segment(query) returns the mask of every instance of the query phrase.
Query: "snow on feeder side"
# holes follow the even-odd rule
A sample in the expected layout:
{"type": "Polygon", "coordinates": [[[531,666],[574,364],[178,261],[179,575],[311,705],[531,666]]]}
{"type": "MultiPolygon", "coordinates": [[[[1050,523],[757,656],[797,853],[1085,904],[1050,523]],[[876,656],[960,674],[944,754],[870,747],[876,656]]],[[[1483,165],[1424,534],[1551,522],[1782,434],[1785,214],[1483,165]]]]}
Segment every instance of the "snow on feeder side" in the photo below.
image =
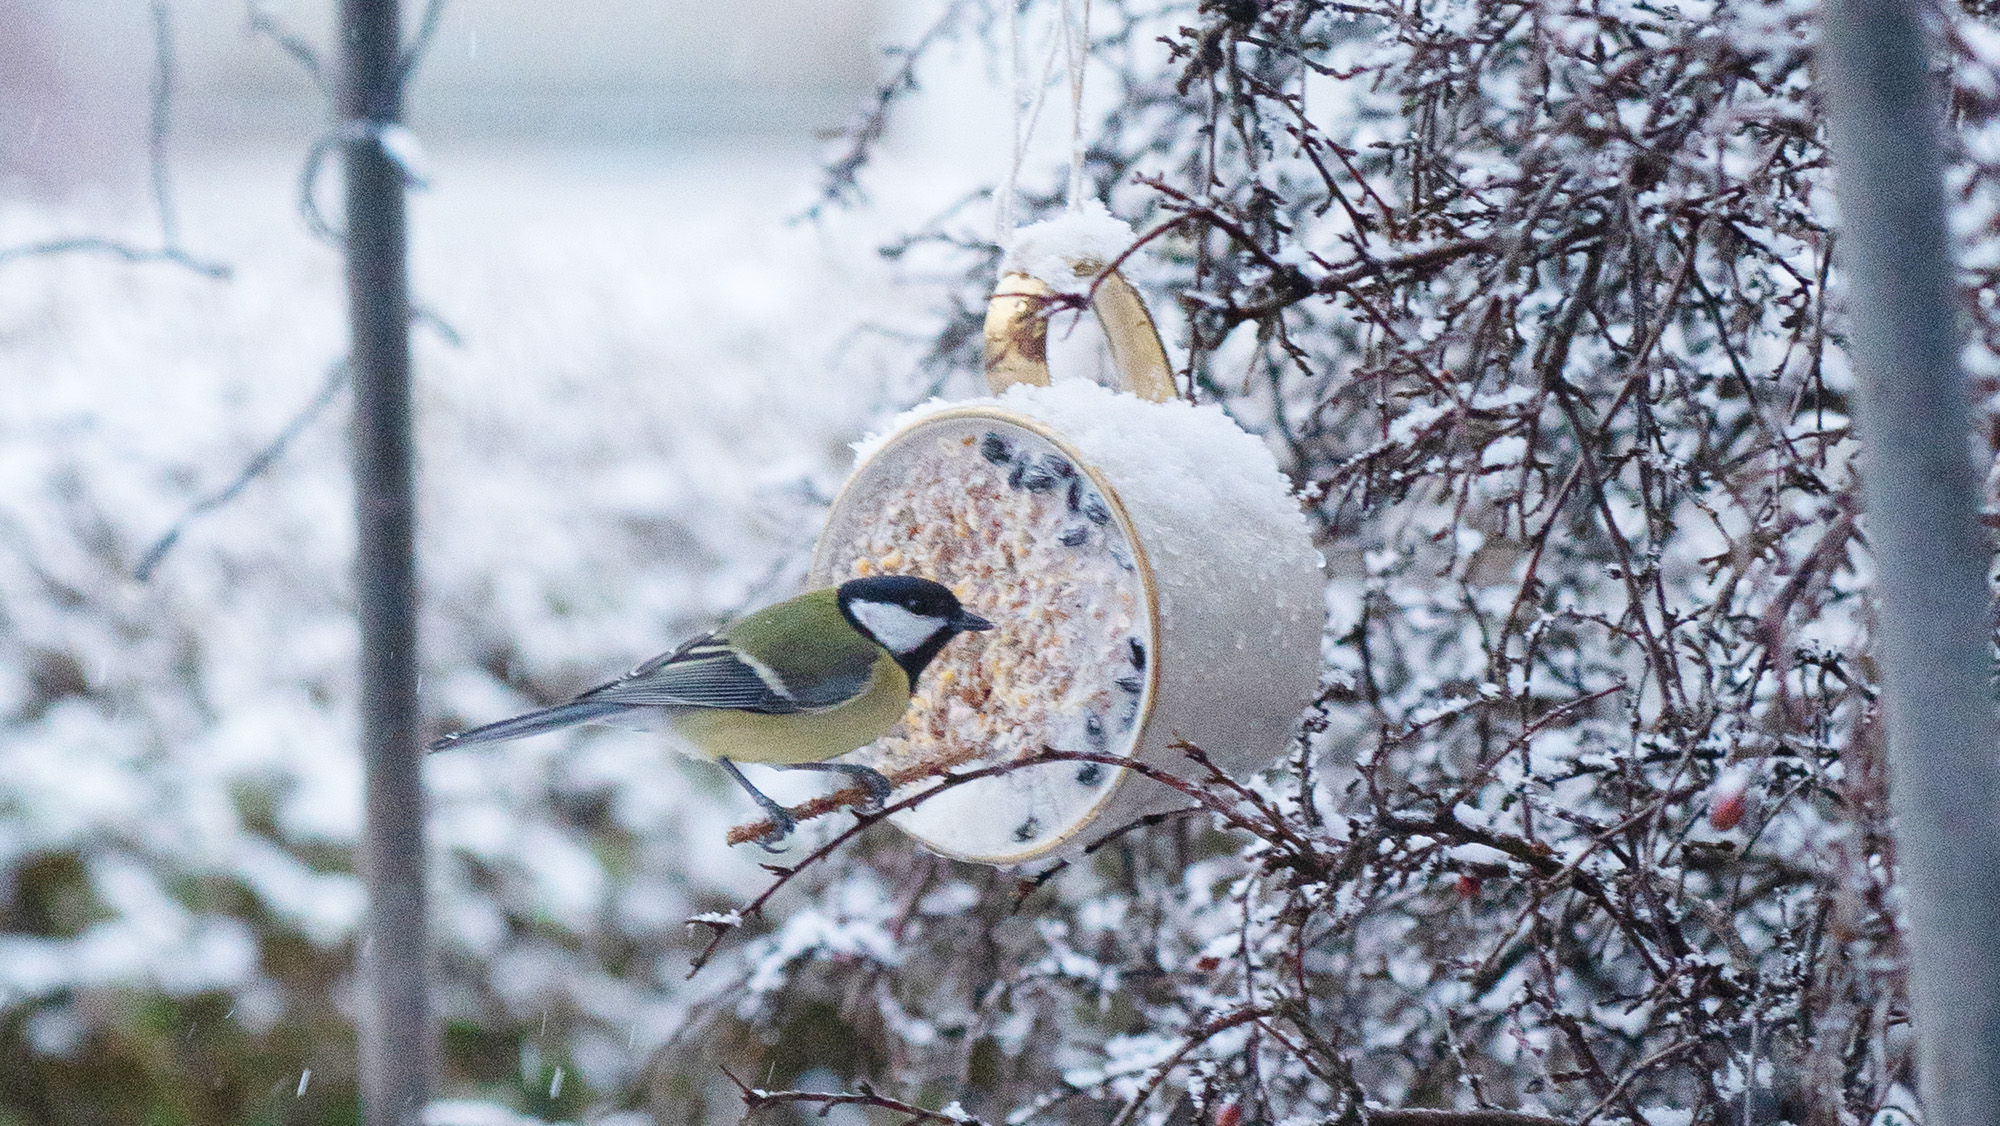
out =
{"type": "MultiPolygon", "coordinates": [[[[859,756],[898,779],[1024,759],[1047,748],[1129,756],[1180,774],[1186,762],[1172,744],[1184,738],[1233,773],[1261,767],[1284,750],[1317,684],[1324,611],[1321,565],[1303,517],[1267,447],[1216,408],[1177,401],[1158,334],[1138,294],[1113,271],[1092,298],[1126,392],[1079,380],[1051,386],[1045,360],[1048,296],[1060,289],[1083,294],[1130,237],[1123,225],[1101,214],[1061,219],[1021,231],[987,313],[987,370],[995,398],[925,404],[899,418],[887,435],[861,444],[859,464],[835,503],[813,560],[812,586],[882,572],[918,574],[950,585],[967,606],[998,624],[993,632],[958,641],[931,666],[901,726],[859,756]],[[1108,251],[1078,251],[1078,224],[1094,224],[1108,251]],[[1033,254],[1051,242],[1068,253],[1033,254]]],[[[1079,846],[1089,825],[1110,827],[1177,803],[1174,790],[1115,765],[1044,763],[951,788],[893,818],[901,829],[938,854],[996,865],[1019,864],[1079,846]]]]}

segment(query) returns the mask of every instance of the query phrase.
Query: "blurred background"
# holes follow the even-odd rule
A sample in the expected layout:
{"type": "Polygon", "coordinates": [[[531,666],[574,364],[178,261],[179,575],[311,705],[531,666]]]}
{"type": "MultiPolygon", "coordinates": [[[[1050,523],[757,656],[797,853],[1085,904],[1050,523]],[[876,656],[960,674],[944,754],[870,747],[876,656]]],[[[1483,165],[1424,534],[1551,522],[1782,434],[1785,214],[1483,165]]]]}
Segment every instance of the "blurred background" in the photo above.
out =
{"type": "MultiPolygon", "coordinates": [[[[410,95],[409,122],[434,144],[588,143],[632,147],[681,147],[693,138],[796,148],[845,123],[880,74],[883,38],[907,12],[882,0],[850,0],[821,4],[779,0],[740,5],[586,0],[560,5],[461,0],[446,6],[410,95]]],[[[0,51],[6,174],[51,191],[67,191],[143,154],[153,30],[149,6],[64,0],[7,0],[0,12],[8,33],[0,51]]],[[[283,0],[255,5],[205,0],[170,5],[176,49],[176,134],[181,146],[286,145],[310,134],[325,117],[324,105],[294,60],[252,29],[253,12],[324,52],[334,18],[332,3],[283,0]]],[[[412,33],[424,7],[406,4],[412,33]]]]}
{"type": "MultiPolygon", "coordinates": [[[[329,114],[302,53],[329,69],[330,3],[0,1],[0,528],[0,1123],[352,1121],[356,1112],[350,994],[361,893],[350,852],[359,830],[344,393],[327,376],[345,346],[340,257],[300,216],[300,168],[329,114]],[[169,244],[228,275],[93,250],[31,251],[74,238],[148,252],[169,244]],[[160,17],[171,42],[166,129],[153,130],[160,17]],[[224,504],[204,508],[288,430],[282,456],[224,504]],[[139,563],[190,512],[176,542],[142,582],[139,563]]],[[[427,708],[439,732],[568,695],[798,582],[824,505],[850,464],[849,443],[942,383],[919,368],[965,265],[877,248],[934,217],[973,245],[991,236],[982,189],[1005,166],[1007,115],[980,40],[940,52],[923,74],[927,97],[895,117],[854,207],[803,217],[822,197],[822,167],[896,62],[883,48],[921,35],[946,9],[914,0],[748,3],[457,0],[445,6],[406,101],[431,184],[410,198],[423,503],[427,708]]],[[[755,857],[721,847],[727,826],[748,817],[712,770],[674,760],[645,738],[604,733],[430,761],[440,1004],[447,1021],[444,1121],[700,1121],[734,1101],[699,1041],[775,1082],[838,1083],[845,1051],[830,1014],[798,1013],[782,1048],[730,1037],[727,1010],[704,1003],[744,987],[722,966],[687,984],[688,914],[726,908],[761,883],[755,857]]],[[[337,216],[338,169],[331,161],[313,189],[337,216]]]]}
{"type": "MultiPolygon", "coordinates": [[[[1096,1],[1085,187],[1143,230],[1186,219],[1127,263],[1199,393],[1265,438],[1297,482],[1330,561],[1323,723],[1264,780],[1301,878],[1274,877],[1272,842],[1185,819],[1127,835],[1057,878],[949,863],[876,832],[806,870],[690,980],[691,915],[729,912],[768,884],[762,853],[721,843],[753,811],[718,772],[637,735],[591,730],[425,760],[442,1073],[431,1126],[738,1122],[737,1077],[766,1088],[877,1089],[993,1121],[1267,1123],[1334,1118],[1333,1106],[1511,1107],[1560,1119],[1709,1120],[1742,1096],[1745,1120],[1915,1122],[1868,622],[1827,176],[1810,71],[1816,8],[1734,0],[1686,13],[1652,4],[1378,6],[1096,1]]],[[[307,216],[338,211],[338,169],[306,175],[330,119],[310,65],[326,68],[330,3],[0,0],[0,1126],[355,1122],[354,977],[363,896],[353,857],[361,822],[342,261],[307,216]]],[[[995,264],[992,192],[1012,163],[1010,23],[994,0],[611,5],[453,0],[409,89],[411,228],[426,736],[566,698],[736,612],[792,592],[856,440],[925,396],[975,393],[980,316],[995,264]],[[909,94],[872,120],[884,82],[909,94]]],[[[1968,14],[1947,42],[1964,147],[1953,167],[1978,372],[1993,372],[2000,34],[1968,14]]],[[[1020,169],[1024,219],[1060,207],[1070,144],[1052,0],[1035,2],[1019,68],[1048,101],[1020,169]]],[[[760,778],[781,799],[814,784],[760,778]]]]}

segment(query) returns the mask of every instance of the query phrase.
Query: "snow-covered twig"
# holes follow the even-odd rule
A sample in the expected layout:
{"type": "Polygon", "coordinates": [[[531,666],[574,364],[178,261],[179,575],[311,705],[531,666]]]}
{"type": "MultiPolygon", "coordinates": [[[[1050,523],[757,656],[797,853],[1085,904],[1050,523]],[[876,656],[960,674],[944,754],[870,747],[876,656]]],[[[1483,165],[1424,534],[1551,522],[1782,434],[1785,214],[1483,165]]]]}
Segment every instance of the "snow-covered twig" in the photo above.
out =
{"type": "Polygon", "coordinates": [[[940,1110],[933,1110],[879,1094],[866,1083],[860,1084],[855,1092],[820,1092],[797,1090],[764,1090],[750,1087],[724,1067],[722,1072],[737,1086],[744,1105],[746,1118],[774,1106],[819,1106],[818,1116],[823,1118],[830,1109],[840,1106],[863,1106],[905,1115],[905,1126],[926,1122],[933,1122],[954,1126],[985,1126],[982,1120],[961,1110],[953,1103],[940,1110]]]}

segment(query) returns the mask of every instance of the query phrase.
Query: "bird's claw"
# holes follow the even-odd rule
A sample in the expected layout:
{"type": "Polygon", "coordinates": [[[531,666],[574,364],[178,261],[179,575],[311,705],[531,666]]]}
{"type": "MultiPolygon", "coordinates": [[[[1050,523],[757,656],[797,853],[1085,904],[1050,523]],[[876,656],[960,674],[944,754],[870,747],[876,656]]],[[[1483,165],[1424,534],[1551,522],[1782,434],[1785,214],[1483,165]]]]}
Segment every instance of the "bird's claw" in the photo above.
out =
{"type": "Polygon", "coordinates": [[[886,804],[893,794],[894,787],[888,778],[874,768],[862,764],[825,762],[809,762],[797,764],[789,764],[783,769],[812,771],[841,774],[853,779],[866,788],[869,796],[858,807],[862,813],[871,814],[879,812],[886,804]]]}
{"type": "Polygon", "coordinates": [[[796,828],[796,820],[786,808],[755,787],[742,773],[740,769],[728,758],[718,758],[718,762],[729,776],[741,786],[765,812],[766,818],[774,828],[756,839],[756,843],[767,852],[775,854],[785,851],[777,845],[787,838],[796,828]]]}
{"type": "Polygon", "coordinates": [[[871,768],[862,767],[852,772],[870,792],[868,798],[862,802],[859,808],[862,812],[873,814],[881,811],[893,795],[893,784],[881,773],[871,768]]]}
{"type": "Polygon", "coordinates": [[[796,828],[796,819],[782,809],[769,810],[769,820],[774,828],[756,839],[756,843],[766,852],[775,855],[783,854],[788,850],[780,845],[785,841],[796,828]]]}

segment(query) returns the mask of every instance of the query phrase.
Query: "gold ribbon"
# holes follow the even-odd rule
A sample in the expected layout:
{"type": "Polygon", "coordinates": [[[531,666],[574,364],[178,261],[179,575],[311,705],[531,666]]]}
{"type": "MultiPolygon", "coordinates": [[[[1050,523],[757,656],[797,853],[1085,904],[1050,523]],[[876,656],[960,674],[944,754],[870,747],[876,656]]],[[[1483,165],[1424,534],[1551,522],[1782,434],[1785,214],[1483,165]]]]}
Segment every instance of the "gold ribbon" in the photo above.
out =
{"type": "MultiPolygon", "coordinates": [[[[1050,382],[1047,354],[1048,314],[1057,294],[1050,285],[1026,273],[1004,274],[989,301],[984,328],[986,377],[995,395],[1016,384],[1047,386],[1050,382]]],[[[1154,402],[1165,402],[1176,397],[1174,381],[1156,325],[1138,292],[1114,269],[1098,280],[1089,305],[1102,327],[1124,389],[1154,402]]],[[[1095,277],[1101,270],[1096,264],[1079,262],[1074,265],[1079,277],[1095,277]]]]}

